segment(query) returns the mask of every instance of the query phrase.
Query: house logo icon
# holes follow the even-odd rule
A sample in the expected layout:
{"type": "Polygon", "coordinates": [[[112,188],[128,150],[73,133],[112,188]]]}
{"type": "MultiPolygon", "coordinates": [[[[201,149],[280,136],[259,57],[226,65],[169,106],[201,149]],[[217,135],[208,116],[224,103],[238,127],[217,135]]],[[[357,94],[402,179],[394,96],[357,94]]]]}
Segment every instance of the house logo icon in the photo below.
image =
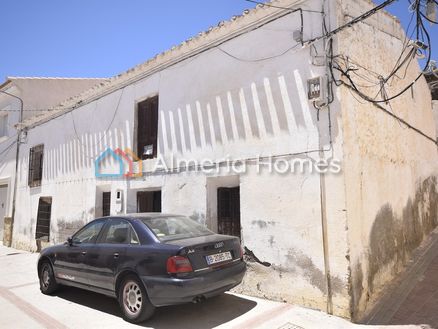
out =
{"type": "Polygon", "coordinates": [[[95,161],[95,178],[133,178],[142,176],[142,162],[139,158],[131,149],[127,148],[123,151],[122,149],[118,148],[114,150],[108,147],[95,161]],[[111,166],[109,171],[105,170],[107,164],[112,161],[115,165],[111,166]],[[134,161],[136,162],[137,168],[137,173],[134,173],[134,161]]]}

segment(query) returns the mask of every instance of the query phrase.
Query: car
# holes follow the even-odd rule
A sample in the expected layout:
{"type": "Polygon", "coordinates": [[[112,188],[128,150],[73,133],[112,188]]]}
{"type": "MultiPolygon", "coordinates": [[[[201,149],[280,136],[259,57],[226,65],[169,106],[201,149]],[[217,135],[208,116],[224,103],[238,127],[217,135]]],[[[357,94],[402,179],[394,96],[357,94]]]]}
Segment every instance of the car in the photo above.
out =
{"type": "Polygon", "coordinates": [[[37,264],[41,293],[46,294],[53,294],[60,285],[77,287],[117,298],[124,318],[127,322],[137,323],[145,321],[152,316],[156,307],[200,301],[223,293],[240,284],[246,271],[246,265],[243,259],[243,251],[238,237],[216,234],[197,222],[184,216],[152,213],[104,217],[89,222],[63,244],[49,247],[41,251],[37,264]]]}

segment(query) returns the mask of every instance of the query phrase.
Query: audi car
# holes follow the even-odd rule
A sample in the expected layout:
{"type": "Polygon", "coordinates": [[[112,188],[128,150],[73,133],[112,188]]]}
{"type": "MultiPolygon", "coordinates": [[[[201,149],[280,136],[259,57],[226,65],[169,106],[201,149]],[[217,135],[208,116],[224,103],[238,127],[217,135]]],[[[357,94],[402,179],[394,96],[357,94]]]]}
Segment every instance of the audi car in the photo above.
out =
{"type": "Polygon", "coordinates": [[[150,213],[98,218],[83,227],[63,244],[46,248],[41,252],[38,262],[38,271],[41,293],[46,294],[53,294],[60,285],[72,286],[92,291],[116,298],[119,303],[124,319],[133,323],[143,322],[152,316],[156,307],[191,302],[197,302],[220,294],[240,284],[246,270],[243,254],[239,238],[231,236],[216,234],[197,222],[184,216],[150,213]]]}

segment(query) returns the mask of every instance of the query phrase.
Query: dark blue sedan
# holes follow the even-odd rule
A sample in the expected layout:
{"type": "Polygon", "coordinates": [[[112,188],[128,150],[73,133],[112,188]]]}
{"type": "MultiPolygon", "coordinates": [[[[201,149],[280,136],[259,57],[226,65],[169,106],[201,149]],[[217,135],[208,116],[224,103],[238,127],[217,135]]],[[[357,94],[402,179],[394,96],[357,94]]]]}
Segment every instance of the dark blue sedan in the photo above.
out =
{"type": "Polygon", "coordinates": [[[53,294],[60,284],[82,288],[117,298],[125,320],[135,323],[141,322],[151,317],[156,307],[198,301],[220,294],[240,284],[246,270],[239,238],[216,234],[191,219],[181,216],[152,213],[100,218],[88,223],[64,244],[47,248],[42,251],[38,263],[38,270],[41,292],[45,294],[53,294]]]}

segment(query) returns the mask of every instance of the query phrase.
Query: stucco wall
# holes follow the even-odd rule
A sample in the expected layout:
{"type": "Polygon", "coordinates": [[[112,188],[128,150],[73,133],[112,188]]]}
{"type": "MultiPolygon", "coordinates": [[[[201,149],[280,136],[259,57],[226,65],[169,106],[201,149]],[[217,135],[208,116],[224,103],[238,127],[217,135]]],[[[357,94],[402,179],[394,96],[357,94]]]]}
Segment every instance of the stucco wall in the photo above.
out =
{"type": "MultiPolygon", "coordinates": [[[[344,164],[346,188],[346,208],[348,220],[349,254],[351,265],[351,292],[353,317],[358,318],[372,305],[382,288],[400,271],[412,252],[438,223],[438,201],[436,167],[437,159],[437,148],[435,144],[370,103],[363,100],[345,87],[341,87],[341,96],[344,139],[344,164]]],[[[383,12],[341,33],[338,38],[340,54],[348,55],[352,64],[357,63],[374,72],[379,72],[384,76],[390,73],[399,57],[404,39],[404,35],[398,22],[389,15],[383,12]]],[[[382,103],[380,105],[422,131],[433,139],[437,136],[431,106],[431,96],[425,80],[421,78],[412,90],[388,104],[382,103]]],[[[411,83],[421,72],[414,59],[403,80],[405,68],[399,73],[400,78],[395,78],[388,89],[388,94],[393,95],[411,83]]],[[[347,20],[371,8],[373,4],[367,1],[340,3],[340,20],[347,20]]],[[[360,88],[373,97],[379,90],[379,86],[360,88]]],[[[371,73],[365,73],[366,77],[376,79],[371,73]]]]}
{"type": "MultiPolygon", "coordinates": [[[[0,137],[0,186],[7,186],[6,191],[0,198],[0,207],[2,207],[0,214],[0,241],[3,237],[4,217],[10,217],[12,212],[12,193],[14,186],[14,179],[16,148],[16,131],[13,126],[18,120],[19,116],[20,105],[19,101],[7,95],[0,93],[0,115],[7,115],[7,132],[6,136],[0,137]]],[[[15,88],[9,88],[5,91],[12,93],[18,92],[15,88]]]]}
{"type": "MultiPolygon", "coordinates": [[[[136,211],[135,195],[138,190],[162,190],[162,211],[187,215],[215,229],[217,220],[212,199],[218,186],[239,185],[241,189],[241,215],[243,242],[256,256],[271,265],[261,268],[257,262],[250,262],[250,269],[241,290],[247,293],[296,303],[326,310],[328,295],[326,277],[326,266],[331,274],[334,313],[349,317],[347,239],[343,175],[321,177],[315,173],[279,175],[259,174],[250,166],[246,174],[237,175],[220,172],[217,176],[191,172],[163,175],[150,172],[156,160],[143,161],[145,175],[142,179],[105,181],[94,178],[94,160],[108,147],[132,148],[135,140],[135,110],[137,102],[158,93],[160,98],[159,110],[158,153],[166,159],[209,159],[217,162],[228,156],[232,159],[244,159],[272,155],[276,156],[314,151],[309,156],[316,161],[320,147],[328,151],[323,153],[325,157],[342,158],[342,135],[339,103],[337,98],[329,110],[321,111],[318,122],[317,111],[307,99],[307,78],[325,74],[325,66],[313,66],[310,49],[295,45],[290,32],[300,28],[299,12],[285,16],[196,56],[159,72],[30,130],[27,143],[22,146],[20,157],[20,171],[14,239],[14,245],[33,249],[38,199],[42,196],[53,196],[51,243],[61,242],[68,233],[90,220],[101,211],[97,195],[103,191],[124,191],[123,213],[136,211]],[[41,187],[29,188],[27,184],[29,147],[44,143],[44,175],[41,187]],[[327,249],[323,244],[322,212],[327,223],[327,249]],[[325,184],[326,194],[322,201],[321,188],[325,184]],[[329,147],[331,134],[334,147],[329,147]],[[329,115],[332,127],[329,132],[329,115]]],[[[311,38],[321,34],[321,15],[305,12],[305,39],[311,38]]],[[[321,11],[321,2],[306,1],[304,8],[321,11]]],[[[273,8],[262,8],[269,13],[273,8]]]]}

